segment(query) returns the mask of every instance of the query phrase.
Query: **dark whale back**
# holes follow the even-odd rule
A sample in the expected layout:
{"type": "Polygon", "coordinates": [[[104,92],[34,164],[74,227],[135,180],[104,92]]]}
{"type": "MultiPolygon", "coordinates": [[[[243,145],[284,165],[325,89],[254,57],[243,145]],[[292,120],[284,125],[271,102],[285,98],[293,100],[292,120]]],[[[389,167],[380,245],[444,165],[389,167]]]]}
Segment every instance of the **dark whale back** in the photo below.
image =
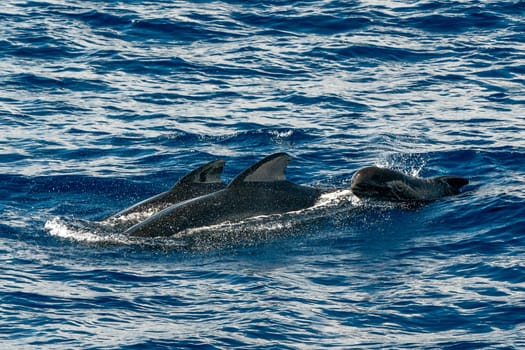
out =
{"type": "Polygon", "coordinates": [[[188,229],[212,225],[227,221],[238,221],[253,216],[273,214],[299,210],[312,206],[319,198],[321,194],[320,190],[306,186],[298,185],[286,180],[284,171],[291,157],[284,153],[278,153],[267,157],[240,173],[225,189],[176,204],[137,224],[129,229],[125,233],[132,236],[148,237],[161,236],[169,236],[188,229]]]}
{"type": "Polygon", "coordinates": [[[226,187],[225,183],[221,181],[221,175],[225,164],[224,160],[215,160],[199,167],[179,179],[171,189],[142,201],[113,215],[106,220],[115,220],[121,218],[125,218],[129,226],[158,212],[176,203],[217,191],[226,187]]]}

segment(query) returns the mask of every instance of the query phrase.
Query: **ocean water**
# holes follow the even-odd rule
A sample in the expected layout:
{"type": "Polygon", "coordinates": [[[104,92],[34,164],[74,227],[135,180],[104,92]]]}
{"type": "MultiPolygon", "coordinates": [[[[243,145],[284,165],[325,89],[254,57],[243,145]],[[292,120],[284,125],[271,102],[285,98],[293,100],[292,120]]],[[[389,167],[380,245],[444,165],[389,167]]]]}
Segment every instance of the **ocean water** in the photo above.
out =
{"type": "Polygon", "coordinates": [[[274,349],[365,348],[525,349],[525,3],[521,1],[155,1],[29,1],[7,0],[0,10],[0,340],[3,348],[126,349],[161,348],[274,349]],[[256,161],[273,152],[287,152],[294,157],[287,170],[288,179],[298,183],[333,188],[335,193],[311,211],[251,219],[197,230],[190,237],[132,240],[120,234],[102,234],[90,225],[145,198],[170,188],[177,179],[201,164],[219,158],[227,160],[223,178],[227,181],[256,161]],[[471,181],[461,194],[414,208],[358,201],[347,191],[353,171],[368,165],[386,166],[417,176],[462,175],[471,181]]]}

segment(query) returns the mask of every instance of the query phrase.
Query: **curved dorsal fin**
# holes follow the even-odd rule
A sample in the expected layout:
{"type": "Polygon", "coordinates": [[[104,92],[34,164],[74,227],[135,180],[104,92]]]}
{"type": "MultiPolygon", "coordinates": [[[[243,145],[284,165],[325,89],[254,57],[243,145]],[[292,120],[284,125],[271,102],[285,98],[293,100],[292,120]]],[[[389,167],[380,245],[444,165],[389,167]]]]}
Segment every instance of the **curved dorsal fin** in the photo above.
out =
{"type": "Polygon", "coordinates": [[[174,188],[181,184],[202,183],[221,183],[221,175],[225,164],[225,160],[215,160],[204,165],[190,172],[184,176],[175,184],[174,188]]]}
{"type": "Polygon", "coordinates": [[[265,182],[282,181],[286,179],[284,172],[291,158],[291,156],[286,153],[276,153],[266,157],[242,172],[230,183],[229,188],[245,182],[265,182]]]}

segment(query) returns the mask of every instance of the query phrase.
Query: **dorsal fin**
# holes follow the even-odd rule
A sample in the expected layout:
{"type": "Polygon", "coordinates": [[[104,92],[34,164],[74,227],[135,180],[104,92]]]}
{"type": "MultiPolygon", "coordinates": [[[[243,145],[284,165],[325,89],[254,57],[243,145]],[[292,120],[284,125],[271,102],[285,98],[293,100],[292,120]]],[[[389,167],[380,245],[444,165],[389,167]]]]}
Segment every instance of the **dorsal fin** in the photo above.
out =
{"type": "Polygon", "coordinates": [[[286,179],[284,172],[291,158],[291,156],[285,153],[275,153],[261,160],[242,172],[232,181],[228,187],[233,187],[245,182],[265,182],[282,181],[286,179]]]}
{"type": "Polygon", "coordinates": [[[178,185],[196,183],[221,183],[221,175],[225,164],[225,160],[215,160],[204,165],[190,172],[184,176],[175,184],[173,188],[177,187],[178,185]]]}

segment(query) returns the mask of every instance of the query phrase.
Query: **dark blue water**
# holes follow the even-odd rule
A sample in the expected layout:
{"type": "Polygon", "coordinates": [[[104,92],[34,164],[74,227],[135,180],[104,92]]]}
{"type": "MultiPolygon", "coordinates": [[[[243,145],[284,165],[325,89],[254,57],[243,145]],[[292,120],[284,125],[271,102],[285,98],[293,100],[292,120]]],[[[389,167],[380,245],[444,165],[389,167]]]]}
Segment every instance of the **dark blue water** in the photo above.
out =
{"type": "Polygon", "coordinates": [[[5,348],[342,348],[486,348],[509,349],[525,347],[525,5],[523,1],[374,1],[272,2],[204,1],[48,1],[5,1],[0,11],[0,341],[5,348]],[[314,214],[294,215],[209,229],[183,242],[167,239],[143,242],[89,231],[89,224],[170,187],[182,174],[217,157],[227,160],[224,176],[226,181],[267,154],[283,151],[294,156],[286,174],[292,182],[345,189],[354,170],[374,163],[424,177],[455,173],[471,180],[464,193],[415,208],[362,203],[347,193],[314,214]]]}

